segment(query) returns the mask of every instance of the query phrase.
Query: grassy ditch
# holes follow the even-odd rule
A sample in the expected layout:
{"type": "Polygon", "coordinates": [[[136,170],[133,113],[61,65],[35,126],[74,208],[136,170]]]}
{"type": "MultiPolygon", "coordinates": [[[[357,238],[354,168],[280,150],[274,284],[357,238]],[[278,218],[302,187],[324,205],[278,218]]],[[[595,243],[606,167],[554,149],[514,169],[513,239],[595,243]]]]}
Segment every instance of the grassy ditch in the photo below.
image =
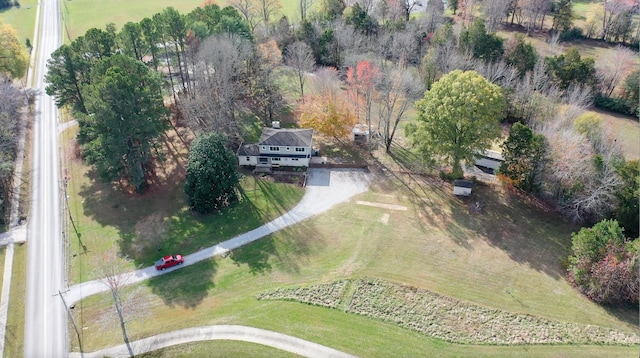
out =
{"type": "Polygon", "coordinates": [[[27,278],[27,245],[16,245],[15,247],[9,303],[6,331],[6,335],[4,353],[6,357],[18,357],[23,356],[24,347],[25,305],[25,301],[27,278]]]}

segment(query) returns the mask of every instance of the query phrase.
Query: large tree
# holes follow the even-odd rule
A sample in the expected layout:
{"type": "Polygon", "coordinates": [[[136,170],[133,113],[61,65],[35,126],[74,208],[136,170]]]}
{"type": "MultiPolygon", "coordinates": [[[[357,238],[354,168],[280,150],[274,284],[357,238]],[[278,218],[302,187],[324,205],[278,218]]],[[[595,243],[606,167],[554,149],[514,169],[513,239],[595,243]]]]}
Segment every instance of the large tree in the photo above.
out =
{"type": "Polygon", "coordinates": [[[152,152],[167,125],[166,117],[167,113],[161,95],[161,80],[158,74],[150,71],[143,63],[123,55],[115,55],[101,61],[92,71],[93,83],[88,86],[86,99],[88,114],[79,119],[80,128],[79,139],[83,147],[83,152],[90,164],[94,164],[100,176],[106,180],[125,178],[132,187],[139,191],[143,190],[152,152]]]}
{"type": "Polygon", "coordinates": [[[536,184],[536,177],[541,163],[544,158],[544,136],[538,134],[534,134],[530,127],[517,122],[510,129],[508,139],[501,146],[503,156],[505,160],[501,165],[499,170],[502,178],[513,185],[526,191],[530,191],[534,189],[536,184]]]}
{"type": "Polygon", "coordinates": [[[462,31],[460,35],[460,42],[462,47],[470,51],[474,57],[487,61],[495,61],[501,57],[503,52],[503,40],[496,35],[487,32],[484,22],[481,18],[477,18],[468,30],[462,31]]]}
{"type": "Polygon", "coordinates": [[[190,206],[193,210],[203,213],[208,213],[225,207],[238,200],[237,189],[239,181],[239,176],[236,169],[237,159],[233,152],[226,148],[227,139],[223,136],[214,132],[208,134],[200,135],[193,143],[190,150],[187,168],[187,175],[184,189],[190,206]]]}
{"type": "Polygon", "coordinates": [[[285,62],[288,66],[292,67],[295,72],[301,92],[301,97],[304,102],[304,89],[307,75],[312,71],[315,65],[315,61],[311,47],[306,42],[298,41],[286,47],[284,56],[285,58],[285,62]]]}
{"type": "Polygon", "coordinates": [[[416,103],[418,111],[417,123],[408,127],[408,132],[413,144],[422,155],[429,158],[437,159],[452,166],[452,173],[454,177],[463,177],[461,161],[472,161],[477,153],[490,148],[493,141],[500,136],[500,129],[499,122],[503,115],[504,99],[500,88],[494,85],[474,71],[466,71],[456,70],[444,76],[432,86],[431,90],[426,92],[424,98],[416,103]]]}
{"type": "Polygon", "coordinates": [[[17,38],[16,32],[9,24],[3,24],[0,18],[0,74],[8,75],[13,78],[19,78],[24,76],[28,63],[28,58],[19,42],[17,38]]]}

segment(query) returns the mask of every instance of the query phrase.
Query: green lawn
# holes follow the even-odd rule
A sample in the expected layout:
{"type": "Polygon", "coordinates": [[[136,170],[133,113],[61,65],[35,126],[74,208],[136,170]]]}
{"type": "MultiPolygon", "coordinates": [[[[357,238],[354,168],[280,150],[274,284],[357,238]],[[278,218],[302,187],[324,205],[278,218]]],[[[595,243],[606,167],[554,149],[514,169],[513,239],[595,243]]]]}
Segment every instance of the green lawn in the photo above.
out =
{"type": "Polygon", "coordinates": [[[33,43],[34,28],[38,0],[21,0],[20,2],[21,6],[19,8],[15,7],[9,8],[11,9],[0,10],[0,18],[4,23],[8,23],[17,31],[17,35],[20,42],[24,47],[26,39],[29,39],[33,43]]]}
{"type": "Polygon", "coordinates": [[[615,139],[622,148],[627,160],[636,160],[640,159],[640,123],[637,118],[636,118],[599,110],[592,110],[600,116],[603,126],[607,127],[612,130],[615,139]]]}
{"type": "Polygon", "coordinates": [[[17,245],[15,246],[9,306],[7,321],[4,353],[6,357],[18,357],[23,356],[25,313],[25,306],[27,270],[27,245],[17,245]]]}
{"type": "MultiPolygon", "coordinates": [[[[114,23],[119,31],[125,23],[131,21],[136,22],[160,12],[167,7],[172,6],[182,14],[187,14],[202,4],[203,0],[192,0],[172,1],[162,0],[158,1],[146,0],[133,1],[125,0],[62,0],[62,9],[65,15],[70,38],[73,39],[84,34],[88,29],[96,27],[102,29],[109,23],[114,23]]],[[[298,19],[298,0],[282,0],[281,15],[275,16],[272,20],[276,21],[280,16],[285,15],[290,19],[298,19]]],[[[223,0],[218,3],[222,6],[226,6],[228,2],[223,0]]]]}
{"type": "MultiPolygon", "coordinates": [[[[244,198],[240,203],[220,212],[209,215],[202,215],[189,211],[183,191],[185,152],[184,147],[173,131],[165,139],[166,161],[159,164],[156,173],[155,184],[144,196],[125,192],[117,185],[106,184],[97,179],[95,173],[85,166],[76,156],[74,144],[67,145],[64,157],[64,166],[69,178],[67,188],[73,224],[69,222],[70,240],[70,279],[75,283],[97,278],[95,263],[114,246],[118,252],[123,258],[117,264],[121,270],[130,270],[151,265],[160,256],[181,252],[187,254],[211,246],[257,227],[279,216],[293,207],[303,195],[303,189],[293,185],[277,184],[267,180],[254,179],[250,177],[243,178],[244,198]],[[80,235],[75,234],[74,225],[80,235]]],[[[62,142],[74,143],[72,137],[78,132],[76,128],[64,132],[62,142]]]]}
{"type": "Polygon", "coordinates": [[[174,1],[162,0],[158,1],[148,0],[131,1],[127,0],[61,0],[61,6],[64,13],[68,28],[70,38],[73,39],[84,34],[89,28],[97,28],[104,29],[107,23],[114,23],[119,31],[125,23],[130,21],[137,22],[146,17],[150,17],[170,6],[174,7],[182,14],[187,14],[202,3],[202,0],[188,0],[174,1]]]}
{"type": "MultiPolygon", "coordinates": [[[[423,288],[465,301],[513,312],[526,313],[554,320],[609,327],[629,332],[636,332],[637,313],[632,310],[607,310],[587,300],[566,283],[562,266],[570,240],[570,234],[576,227],[523,198],[492,187],[478,186],[473,199],[485,203],[483,213],[473,214],[468,211],[466,202],[450,197],[451,188],[435,179],[415,177],[376,177],[371,191],[360,195],[355,199],[407,206],[407,211],[391,211],[349,203],[343,204],[324,214],[279,232],[234,252],[230,257],[212,259],[130,288],[125,292],[137,292],[145,297],[147,314],[154,319],[137,319],[129,324],[130,338],[135,339],[186,327],[216,324],[242,324],[281,332],[324,344],[360,356],[415,356],[427,354],[450,356],[470,355],[503,356],[517,355],[546,356],[583,352],[592,356],[629,353],[632,349],[617,347],[480,347],[449,344],[387,323],[337,311],[291,302],[257,301],[256,294],[279,287],[314,284],[343,278],[378,277],[391,281],[423,288]]],[[[117,322],[103,318],[112,313],[110,295],[98,295],[82,301],[82,311],[83,342],[88,351],[122,343],[117,322]]]]}

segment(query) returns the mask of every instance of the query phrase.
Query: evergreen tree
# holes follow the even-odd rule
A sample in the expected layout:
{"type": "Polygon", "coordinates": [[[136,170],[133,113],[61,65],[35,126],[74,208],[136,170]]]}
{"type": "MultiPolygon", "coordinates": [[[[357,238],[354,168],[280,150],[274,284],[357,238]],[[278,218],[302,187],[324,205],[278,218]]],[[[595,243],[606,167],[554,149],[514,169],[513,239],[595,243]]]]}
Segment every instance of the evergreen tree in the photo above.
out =
{"type": "Polygon", "coordinates": [[[239,181],[239,176],[236,169],[237,161],[235,154],[230,150],[226,148],[226,140],[222,135],[215,133],[211,133],[198,136],[193,143],[190,150],[187,168],[187,176],[184,190],[188,197],[189,204],[192,209],[201,213],[208,213],[230,205],[238,200],[237,189],[239,181]]]}

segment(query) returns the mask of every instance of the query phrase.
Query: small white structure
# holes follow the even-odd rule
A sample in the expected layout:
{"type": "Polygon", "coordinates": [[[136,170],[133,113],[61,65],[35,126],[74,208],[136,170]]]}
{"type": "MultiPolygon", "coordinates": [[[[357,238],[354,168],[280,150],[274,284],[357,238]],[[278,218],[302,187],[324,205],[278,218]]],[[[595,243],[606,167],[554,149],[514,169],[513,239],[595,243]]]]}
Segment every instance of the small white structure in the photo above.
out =
{"type": "Polygon", "coordinates": [[[454,195],[461,196],[468,196],[472,193],[473,182],[468,180],[454,180],[454,187],[453,189],[454,195]]]}
{"type": "Polygon", "coordinates": [[[239,165],[244,166],[265,167],[269,168],[274,167],[286,166],[291,167],[308,167],[312,152],[312,147],[313,129],[280,129],[264,127],[262,133],[259,143],[241,144],[237,153],[239,165]]]}
{"type": "Polygon", "coordinates": [[[352,130],[352,139],[355,143],[362,144],[367,143],[370,135],[368,127],[365,124],[357,123],[352,130]]]}

